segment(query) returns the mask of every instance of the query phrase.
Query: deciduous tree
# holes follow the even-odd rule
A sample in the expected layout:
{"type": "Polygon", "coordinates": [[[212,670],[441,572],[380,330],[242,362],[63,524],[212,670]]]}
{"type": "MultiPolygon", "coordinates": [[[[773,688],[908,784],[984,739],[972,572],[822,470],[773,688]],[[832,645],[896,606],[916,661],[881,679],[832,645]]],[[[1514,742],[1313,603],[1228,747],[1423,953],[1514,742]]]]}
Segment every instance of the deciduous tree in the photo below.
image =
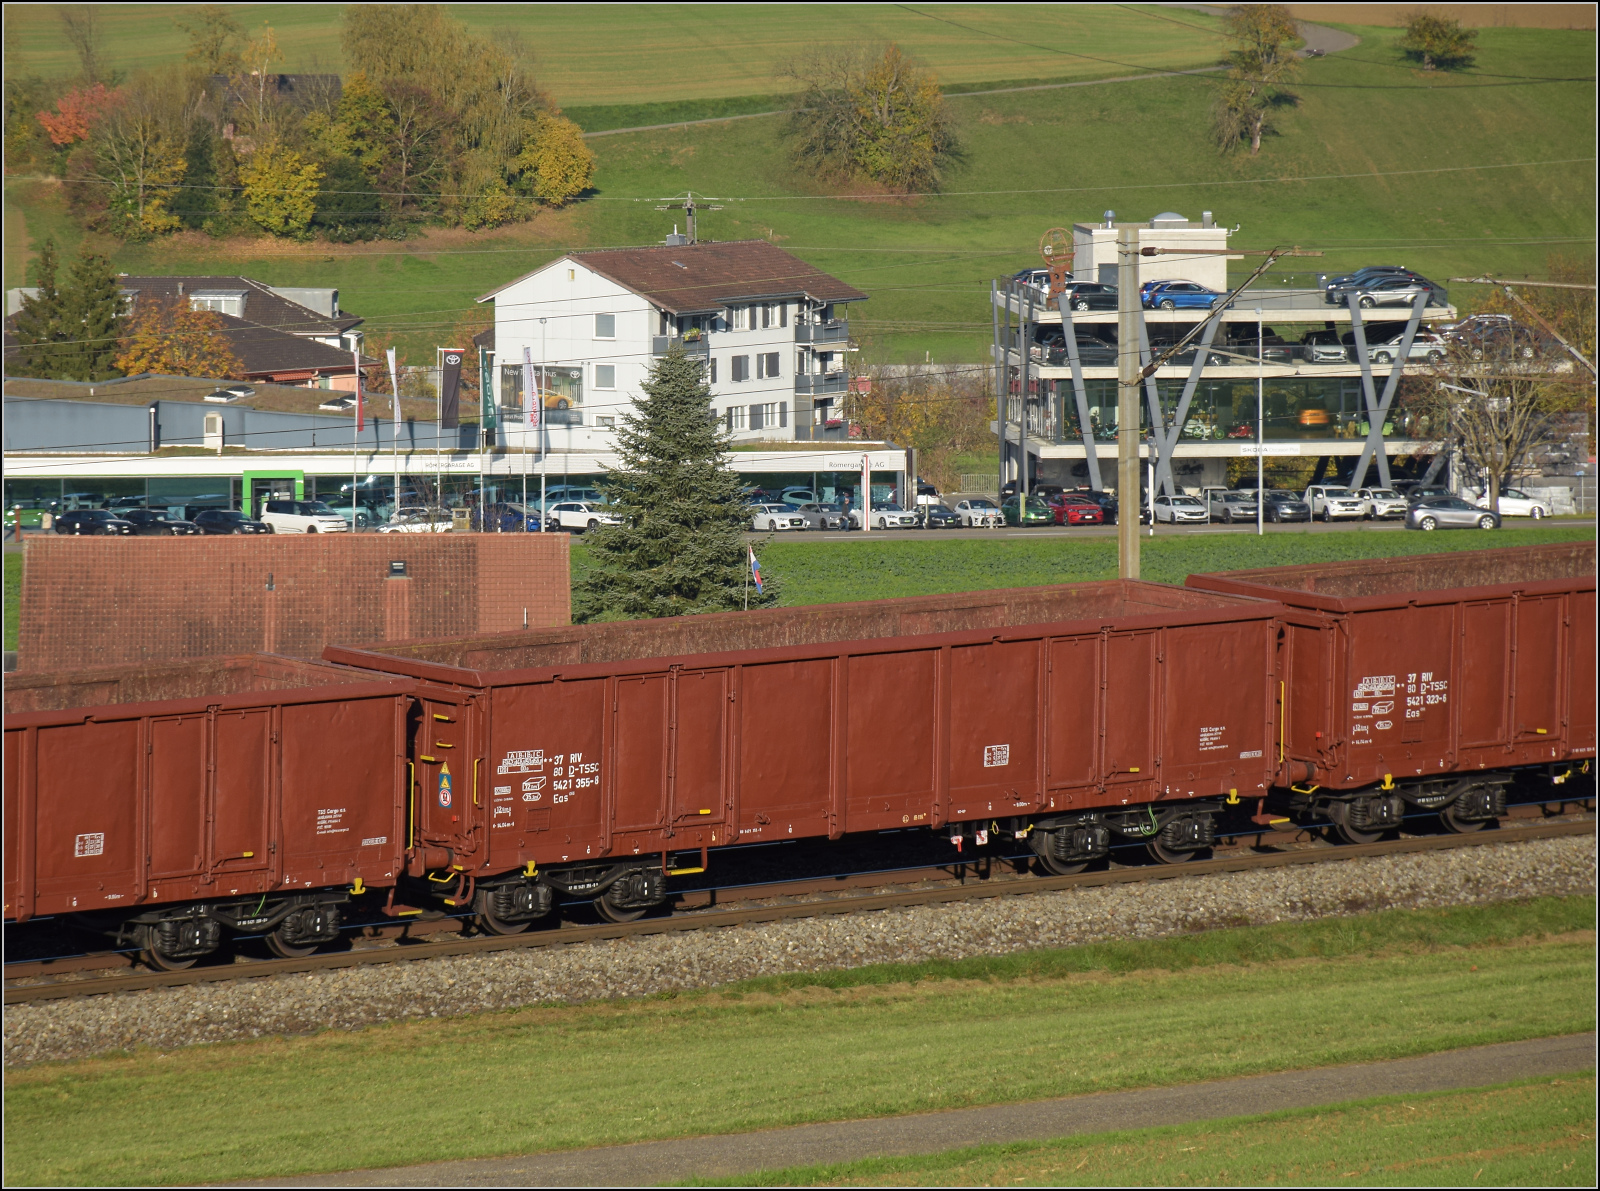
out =
{"type": "MultiPolygon", "coordinates": [[[[668,616],[743,608],[747,576],[743,533],[750,522],[740,478],[725,462],[726,436],[712,414],[704,365],[675,348],[653,366],[633,413],[625,415],[618,431],[619,464],[602,482],[621,524],[594,532],[593,567],[576,589],[579,616],[591,620],[668,616]]],[[[777,602],[776,583],[768,578],[764,594],[748,589],[751,607],[777,602]]]]}
{"type": "Polygon", "coordinates": [[[93,127],[90,139],[95,177],[106,186],[108,230],[127,237],[140,238],[175,228],[179,222],[166,207],[176,185],[182,182],[186,171],[185,153],[192,100],[185,79],[169,73],[139,75],[124,88],[123,100],[108,108],[93,127]]]}
{"type": "Polygon", "coordinates": [[[279,235],[303,234],[315,214],[318,195],[323,174],[319,166],[306,160],[297,152],[275,144],[270,144],[257,150],[240,172],[248,215],[255,223],[268,232],[279,235]]]}
{"type": "Polygon", "coordinates": [[[189,35],[190,47],[185,56],[201,74],[209,76],[226,76],[239,72],[241,64],[240,46],[243,36],[242,30],[227,8],[221,5],[209,4],[185,10],[184,18],[174,18],[175,26],[189,35]]]}
{"type": "Polygon", "coordinates": [[[521,151],[511,164],[519,179],[519,188],[548,206],[561,207],[591,186],[595,170],[595,158],[585,143],[580,128],[573,122],[558,115],[544,114],[534,121],[521,151]]]}
{"type": "Polygon", "coordinates": [[[1233,9],[1226,22],[1226,33],[1234,44],[1229,56],[1230,68],[1212,107],[1213,135],[1224,152],[1247,140],[1252,157],[1259,154],[1263,134],[1270,130],[1268,119],[1273,107],[1294,105],[1298,99],[1284,86],[1298,74],[1299,66],[1290,44],[1297,36],[1296,24],[1284,5],[1248,4],[1233,9]]]}
{"type": "Polygon", "coordinates": [[[1421,63],[1423,70],[1448,69],[1471,65],[1477,30],[1464,27],[1456,19],[1419,11],[1411,16],[1405,33],[1396,44],[1410,58],[1421,63]]]}
{"type": "Polygon", "coordinates": [[[227,379],[241,378],[241,366],[224,333],[224,318],[216,312],[192,309],[183,299],[141,301],[132,318],[124,344],[116,358],[116,365],[127,375],[150,372],[169,375],[227,379]]]}
{"type": "Polygon", "coordinates": [[[103,83],[95,83],[85,87],[74,88],[56,101],[56,113],[40,111],[36,117],[55,146],[68,146],[87,139],[95,122],[122,99],[119,91],[106,88],[103,83]]]}

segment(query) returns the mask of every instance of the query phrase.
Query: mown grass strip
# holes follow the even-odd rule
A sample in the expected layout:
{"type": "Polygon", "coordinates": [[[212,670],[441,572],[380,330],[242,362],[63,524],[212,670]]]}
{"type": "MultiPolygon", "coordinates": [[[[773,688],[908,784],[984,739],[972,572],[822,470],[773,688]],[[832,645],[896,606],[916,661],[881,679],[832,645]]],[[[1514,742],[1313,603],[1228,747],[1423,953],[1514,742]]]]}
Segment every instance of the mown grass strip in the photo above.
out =
{"type": "Polygon", "coordinates": [[[17,1071],[7,1078],[6,1180],[10,1184],[189,1183],[504,1155],[1025,1100],[1378,1059],[1593,1029],[1594,900],[1571,898],[1419,914],[1391,912],[1350,919],[1343,937],[1320,923],[1253,929],[1284,957],[1251,963],[1238,949],[1207,952],[1204,966],[1187,966],[1193,940],[1152,941],[1096,951],[1099,966],[1013,969],[1005,980],[978,976],[837,988],[746,985],[716,992],[407,1022],[365,1031],[121,1055],[17,1071]]]}
{"type": "Polygon", "coordinates": [[[925,1156],[879,1159],[763,1172],[730,1180],[696,1180],[682,1185],[868,1186],[1181,1186],[1204,1185],[1595,1186],[1595,1078],[1588,1076],[1513,1082],[1469,1091],[1372,1098],[1332,1106],[1218,1120],[1201,1124],[1116,1132],[1044,1142],[973,1147],[925,1156]]]}

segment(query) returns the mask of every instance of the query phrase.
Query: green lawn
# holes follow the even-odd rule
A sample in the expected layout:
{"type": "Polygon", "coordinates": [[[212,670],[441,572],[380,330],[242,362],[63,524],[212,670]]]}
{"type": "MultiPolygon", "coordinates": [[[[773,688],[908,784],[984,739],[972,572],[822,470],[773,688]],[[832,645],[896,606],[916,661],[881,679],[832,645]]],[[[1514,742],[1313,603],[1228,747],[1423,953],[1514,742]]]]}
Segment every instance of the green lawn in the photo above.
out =
{"type": "Polygon", "coordinates": [[[356,1032],[136,1053],[14,1071],[7,1078],[6,1182],[12,1186],[206,1182],[539,1151],[1007,1102],[1387,1058],[1593,1029],[1594,899],[1583,897],[1432,911],[1397,911],[1316,923],[1247,928],[1191,938],[1126,943],[952,966],[948,972],[872,969],[832,982],[758,981],[711,992],[410,1022],[356,1032]]]}
{"type": "Polygon", "coordinates": [[[3,622],[4,649],[10,651],[18,649],[20,617],[19,608],[23,569],[23,557],[21,553],[4,553],[3,622]]]}
{"type": "Polygon", "coordinates": [[[1190,1186],[1194,1185],[1595,1186],[1595,1079],[1589,1076],[1524,1081],[1468,1091],[1374,1098],[1326,1107],[1210,1121],[1202,1124],[1099,1134],[1040,1143],[981,1146],[922,1157],[883,1159],[773,1171],[721,1183],[708,1180],[689,1185],[843,1186],[1190,1186]]]}
{"type": "MultiPolygon", "coordinates": [[[[793,606],[1109,579],[1117,577],[1117,545],[1114,538],[1008,537],[939,540],[933,533],[863,535],[850,541],[804,542],[774,538],[761,553],[763,576],[780,581],[783,605],[793,606]]],[[[1593,530],[1574,528],[1514,528],[1492,534],[1382,532],[1237,534],[1193,535],[1164,531],[1140,543],[1143,578],[1180,585],[1192,573],[1591,539],[1593,530]]],[[[580,579],[588,566],[589,548],[576,541],[571,552],[573,579],[580,579]]]]}
{"type": "MultiPolygon", "coordinates": [[[[1213,209],[1243,249],[1295,242],[1328,254],[1296,265],[1295,278],[1390,259],[1442,278],[1486,272],[1539,275],[1552,249],[1594,250],[1594,89],[1590,77],[1593,33],[1505,28],[1482,29],[1475,72],[1427,77],[1400,64],[1393,29],[1364,28],[1358,49],[1307,63],[1298,107],[1285,110],[1259,158],[1218,155],[1205,134],[1214,80],[1192,76],[1095,86],[950,98],[966,151],[940,195],[893,202],[839,198],[786,162],[780,117],[595,138],[599,166],[594,197],[536,222],[479,234],[439,230],[405,245],[329,246],[186,239],[115,248],[114,263],[131,272],[239,272],[281,285],[337,285],[344,305],[417,358],[425,357],[477,296],[574,247],[658,242],[672,222],[654,201],[689,188],[727,200],[702,220],[701,235],[716,239],[767,237],[872,295],[851,313],[863,360],[981,361],[986,358],[988,280],[1036,261],[1040,233],[1114,209],[1124,218],[1213,209]]],[[[652,82],[640,93],[572,93],[590,127],[697,115],[697,97],[733,110],[760,109],[779,88],[768,75],[740,82],[743,92],[708,95],[695,87],[721,75],[682,51],[640,68],[652,82]]],[[[1018,22],[1084,21],[1123,48],[1148,36],[1153,52],[1204,58],[1214,47],[1175,48],[1167,34],[1192,36],[1170,21],[1205,22],[1197,13],[1153,15],[1099,7],[1019,10],[1018,22]]],[[[1088,67],[1055,54],[1056,65],[1012,58],[1026,48],[973,34],[947,41],[938,64],[954,79],[1046,77],[1088,67]]],[[[13,179],[6,198],[26,211],[28,236],[77,242],[52,184],[13,179]]],[[[729,47],[770,21],[801,22],[812,9],[734,10],[684,25],[726,25],[729,47]]],[[[8,219],[7,286],[20,284],[25,254],[8,219]]],[[[555,39],[539,43],[542,62],[569,62],[555,39]]],[[[1011,10],[977,9],[980,21],[1013,21],[1011,10]]],[[[1469,308],[1482,295],[1458,285],[1451,296],[1469,308]]],[[[1075,52],[1097,54],[1091,37],[1069,41],[1075,52]]],[[[840,10],[827,10],[823,30],[839,31],[840,10]]],[[[323,9],[294,9],[312,22],[323,9]]],[[[1042,26],[1031,40],[1054,45],[1042,26]]],[[[1091,63],[1099,74],[1124,69],[1091,63]]]]}

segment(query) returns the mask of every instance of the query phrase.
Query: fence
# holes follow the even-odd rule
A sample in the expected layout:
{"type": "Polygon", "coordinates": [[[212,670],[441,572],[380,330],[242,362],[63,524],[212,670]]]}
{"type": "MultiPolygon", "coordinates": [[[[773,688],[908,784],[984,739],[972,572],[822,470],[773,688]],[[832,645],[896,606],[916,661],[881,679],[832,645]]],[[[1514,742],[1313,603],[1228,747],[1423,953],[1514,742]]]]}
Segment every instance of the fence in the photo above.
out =
{"type": "Polygon", "coordinates": [[[977,494],[998,495],[998,476],[996,471],[986,473],[961,473],[959,477],[959,491],[963,493],[977,494]]]}

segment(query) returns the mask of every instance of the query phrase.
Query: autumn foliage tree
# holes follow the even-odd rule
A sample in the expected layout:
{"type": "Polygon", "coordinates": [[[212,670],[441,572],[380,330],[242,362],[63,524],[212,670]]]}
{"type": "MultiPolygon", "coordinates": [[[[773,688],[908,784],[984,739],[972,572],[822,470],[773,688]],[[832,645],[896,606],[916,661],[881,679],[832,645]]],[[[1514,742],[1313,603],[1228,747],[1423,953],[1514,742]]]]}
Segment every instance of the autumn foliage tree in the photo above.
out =
{"type": "Polygon", "coordinates": [[[1233,9],[1226,20],[1226,34],[1234,44],[1229,56],[1229,69],[1212,107],[1213,137],[1224,152],[1244,142],[1249,144],[1252,157],[1259,154],[1263,135],[1270,129],[1269,116],[1274,107],[1291,106],[1298,100],[1284,85],[1297,76],[1300,67],[1290,43],[1298,36],[1294,19],[1284,5],[1246,4],[1233,9]]]}
{"type": "Polygon", "coordinates": [[[36,116],[54,146],[67,146],[86,140],[95,122],[122,99],[120,91],[106,88],[101,82],[89,86],[71,89],[56,102],[56,113],[40,111],[36,116]]]}
{"type": "Polygon", "coordinates": [[[116,366],[128,375],[144,373],[224,379],[242,378],[242,364],[232,350],[224,330],[224,316],[212,311],[192,309],[186,301],[179,300],[142,300],[131,320],[123,347],[116,356],[116,366]]]}
{"type": "Polygon", "coordinates": [[[797,165],[830,177],[866,179],[901,193],[936,190],[945,170],[959,152],[954,130],[937,77],[891,44],[883,47],[817,47],[797,59],[786,71],[802,88],[790,126],[792,155],[797,165]]]}
{"type": "Polygon", "coordinates": [[[1395,43],[1410,58],[1421,63],[1425,71],[1465,66],[1471,64],[1477,31],[1462,26],[1459,20],[1420,11],[1411,16],[1404,35],[1395,43]]]}

